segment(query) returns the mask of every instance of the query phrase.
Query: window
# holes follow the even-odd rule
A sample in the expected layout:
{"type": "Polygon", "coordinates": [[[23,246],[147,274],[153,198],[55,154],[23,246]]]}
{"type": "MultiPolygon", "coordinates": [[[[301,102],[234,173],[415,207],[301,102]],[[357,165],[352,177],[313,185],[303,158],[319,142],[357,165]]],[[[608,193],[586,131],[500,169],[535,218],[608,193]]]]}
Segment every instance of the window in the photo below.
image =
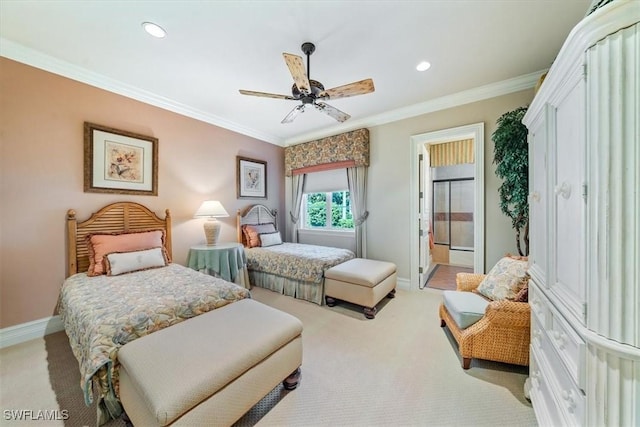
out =
{"type": "Polygon", "coordinates": [[[309,193],[303,195],[302,206],[303,228],[312,229],[353,230],[354,226],[350,204],[349,191],[342,191],[309,193]]]}

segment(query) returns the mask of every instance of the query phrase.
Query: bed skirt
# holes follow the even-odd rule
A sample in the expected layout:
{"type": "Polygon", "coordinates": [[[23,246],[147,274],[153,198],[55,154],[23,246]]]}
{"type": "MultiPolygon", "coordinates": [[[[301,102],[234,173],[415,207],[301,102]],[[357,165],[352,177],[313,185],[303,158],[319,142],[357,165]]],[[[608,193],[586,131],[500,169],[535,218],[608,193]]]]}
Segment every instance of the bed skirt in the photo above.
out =
{"type": "Polygon", "coordinates": [[[259,271],[249,270],[249,278],[251,285],[263,288],[289,296],[315,303],[322,306],[324,295],[324,277],[320,283],[301,281],[259,271]]]}

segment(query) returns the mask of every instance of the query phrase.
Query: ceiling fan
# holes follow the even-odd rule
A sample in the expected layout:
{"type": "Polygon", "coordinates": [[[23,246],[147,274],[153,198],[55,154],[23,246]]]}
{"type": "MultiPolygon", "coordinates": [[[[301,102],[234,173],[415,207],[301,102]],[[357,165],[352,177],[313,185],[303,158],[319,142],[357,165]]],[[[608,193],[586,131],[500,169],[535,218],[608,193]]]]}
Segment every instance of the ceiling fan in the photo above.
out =
{"type": "Polygon", "coordinates": [[[320,81],[310,79],[310,56],[315,50],[315,45],[310,42],[304,42],[300,48],[307,57],[307,68],[305,72],[303,59],[299,56],[287,53],[282,53],[294,81],[291,91],[292,95],[284,95],[244,90],[239,90],[240,94],[262,97],[299,101],[302,103],[297,106],[283,119],[281,123],[290,123],[310,105],[325,113],[339,122],[344,122],[352,116],[322,101],[332,99],[349,97],[369,93],[375,91],[372,79],[366,79],[326,90],[320,81]]]}

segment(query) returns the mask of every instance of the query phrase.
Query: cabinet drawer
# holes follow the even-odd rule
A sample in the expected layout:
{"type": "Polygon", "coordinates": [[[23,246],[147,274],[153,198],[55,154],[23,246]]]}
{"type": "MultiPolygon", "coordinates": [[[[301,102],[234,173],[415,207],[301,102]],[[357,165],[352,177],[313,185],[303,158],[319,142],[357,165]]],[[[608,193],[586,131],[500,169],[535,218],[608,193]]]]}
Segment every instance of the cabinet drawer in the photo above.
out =
{"type": "Polygon", "coordinates": [[[543,342],[544,340],[549,341],[544,330],[543,324],[538,317],[536,313],[532,309],[531,322],[531,346],[535,346],[540,352],[542,350],[543,342]]]}
{"type": "Polygon", "coordinates": [[[532,347],[531,351],[530,366],[530,373],[531,385],[530,396],[537,421],[540,426],[558,426],[563,424],[554,396],[549,387],[549,381],[547,376],[543,373],[538,360],[538,350],[532,347]]]}
{"type": "Polygon", "coordinates": [[[536,316],[539,320],[543,328],[546,328],[547,322],[547,317],[548,311],[546,307],[548,305],[538,288],[537,282],[530,280],[529,283],[529,293],[528,297],[531,310],[532,314],[536,316]]]}
{"type": "Polygon", "coordinates": [[[539,381],[540,385],[539,390],[541,394],[548,393],[542,397],[546,407],[552,406],[555,410],[547,409],[550,417],[555,415],[560,422],[553,422],[553,425],[571,425],[580,426],[584,425],[586,410],[586,397],[582,392],[575,384],[566,370],[565,370],[553,351],[549,352],[544,351],[544,344],[542,352],[538,348],[532,347],[532,358],[535,358],[535,372],[539,372],[539,381]]]}
{"type": "Polygon", "coordinates": [[[549,319],[547,330],[547,334],[559,357],[576,384],[583,390],[585,390],[585,375],[584,371],[585,367],[585,357],[586,345],[584,341],[553,306],[549,306],[549,319]]]}
{"type": "Polygon", "coordinates": [[[533,280],[530,284],[530,295],[529,300],[532,313],[532,321],[531,340],[539,347],[543,346],[540,336],[542,330],[548,341],[545,351],[554,351],[559,359],[580,389],[585,390],[585,358],[586,346],[584,340],[580,337],[539,288],[533,280]]]}

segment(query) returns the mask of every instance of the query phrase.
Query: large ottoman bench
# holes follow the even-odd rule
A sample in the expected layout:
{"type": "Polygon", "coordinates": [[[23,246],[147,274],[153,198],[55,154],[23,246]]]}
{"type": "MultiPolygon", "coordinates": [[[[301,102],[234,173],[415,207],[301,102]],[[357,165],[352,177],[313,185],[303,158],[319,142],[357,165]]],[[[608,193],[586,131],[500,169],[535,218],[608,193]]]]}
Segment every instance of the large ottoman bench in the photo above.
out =
{"type": "Polygon", "coordinates": [[[212,426],[231,425],[250,409],[282,381],[287,390],[297,387],[302,359],[302,323],[295,317],[250,299],[245,299],[211,311],[128,343],[119,350],[118,357],[120,364],[120,398],[127,416],[134,426],[160,426],[173,425],[212,426]]]}
{"type": "Polygon", "coordinates": [[[333,267],[325,271],[325,302],[330,307],[336,305],[336,300],[342,300],[363,306],[364,316],[369,319],[374,319],[377,311],[376,305],[386,296],[392,299],[395,295],[396,281],[396,265],[389,262],[367,259],[355,258],[333,267]]]}

